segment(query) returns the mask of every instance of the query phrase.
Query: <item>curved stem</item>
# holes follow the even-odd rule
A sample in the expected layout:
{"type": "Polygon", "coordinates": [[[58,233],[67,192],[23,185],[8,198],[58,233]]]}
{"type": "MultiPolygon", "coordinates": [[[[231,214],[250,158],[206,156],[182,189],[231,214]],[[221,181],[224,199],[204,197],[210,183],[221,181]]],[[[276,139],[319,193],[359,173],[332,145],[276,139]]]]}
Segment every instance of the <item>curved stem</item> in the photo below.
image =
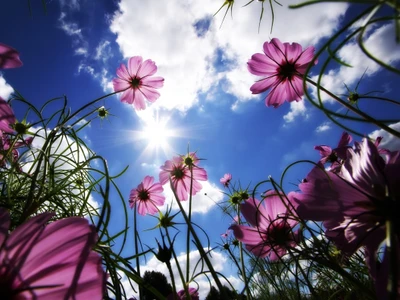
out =
{"type": "Polygon", "coordinates": [[[306,81],[315,86],[316,88],[321,90],[327,94],[343,106],[351,111],[365,119],[367,121],[386,131],[391,134],[399,138],[400,138],[400,132],[397,131],[382,123],[365,113],[359,110],[350,104],[342,100],[342,99],[323,87],[319,85],[309,78],[307,76],[306,81]]]}

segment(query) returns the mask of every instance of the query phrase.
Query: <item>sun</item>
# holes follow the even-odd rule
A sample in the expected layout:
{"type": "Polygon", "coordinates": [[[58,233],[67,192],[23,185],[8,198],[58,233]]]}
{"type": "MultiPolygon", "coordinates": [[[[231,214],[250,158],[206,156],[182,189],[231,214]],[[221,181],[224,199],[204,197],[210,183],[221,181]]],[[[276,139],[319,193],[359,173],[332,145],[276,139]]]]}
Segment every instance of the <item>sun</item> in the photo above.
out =
{"type": "Polygon", "coordinates": [[[140,138],[148,141],[148,147],[153,149],[164,148],[168,148],[168,141],[169,137],[173,136],[173,132],[167,128],[167,122],[161,122],[158,120],[156,121],[152,121],[145,125],[140,133],[140,138]]]}
{"type": "Polygon", "coordinates": [[[142,122],[143,126],[141,130],[135,132],[135,140],[138,140],[147,142],[145,148],[142,152],[142,155],[148,155],[155,154],[157,155],[161,152],[163,152],[165,156],[169,156],[173,151],[171,144],[171,138],[179,137],[179,130],[170,128],[169,123],[171,119],[169,115],[160,115],[157,109],[156,112],[145,114],[140,115],[142,122]]]}

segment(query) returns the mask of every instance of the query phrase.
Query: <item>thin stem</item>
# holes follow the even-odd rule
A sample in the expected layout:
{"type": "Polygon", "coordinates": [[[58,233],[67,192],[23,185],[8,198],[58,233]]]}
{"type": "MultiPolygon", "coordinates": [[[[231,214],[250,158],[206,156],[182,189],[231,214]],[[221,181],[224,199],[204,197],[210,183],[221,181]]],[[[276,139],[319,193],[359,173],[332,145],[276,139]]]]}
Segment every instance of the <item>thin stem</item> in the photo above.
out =
{"type": "MultiPolygon", "coordinates": [[[[181,281],[185,289],[186,291],[187,289],[185,282],[184,276],[181,268],[177,257],[175,251],[173,247],[172,248],[172,254],[174,258],[179,275],[180,275],[181,281]]],[[[173,244],[173,241],[172,241],[167,227],[166,230],[165,228],[167,238],[170,246],[173,244]]],[[[176,295],[176,287],[174,283],[173,287],[175,293],[176,295]]],[[[171,281],[173,276],[174,275],[171,275],[171,281]]],[[[174,280],[172,281],[174,282],[174,280]]]]}
{"type": "MultiPolygon", "coordinates": [[[[245,285],[244,288],[246,291],[247,296],[249,297],[250,295],[247,278],[246,274],[246,270],[244,262],[243,247],[243,245],[241,241],[239,244],[239,251],[241,266],[241,274],[243,278],[244,284],[245,285]]],[[[236,212],[239,217],[240,212],[238,204],[236,212]]],[[[238,218],[239,223],[240,225],[240,218],[238,218]]]]}
{"type": "Polygon", "coordinates": [[[202,247],[202,245],[199,238],[196,233],[190,221],[189,220],[188,216],[183,208],[182,204],[181,204],[174,188],[173,185],[171,178],[170,179],[170,184],[176,200],[180,210],[191,233],[195,241],[195,244],[200,254],[200,255],[204,260],[219,290],[224,298],[222,299],[227,299],[222,285],[214,269],[212,264],[209,259],[207,254],[202,247]]]}
{"type": "Polygon", "coordinates": [[[344,101],[340,98],[323,87],[319,85],[309,78],[307,76],[306,81],[308,82],[315,86],[316,88],[321,90],[327,94],[346,108],[365,119],[367,121],[374,124],[380,128],[397,137],[400,138],[400,133],[397,131],[382,123],[365,113],[359,110],[350,104],[344,101]]]}
{"type": "MultiPolygon", "coordinates": [[[[138,254],[139,252],[138,246],[138,242],[137,221],[137,205],[135,205],[134,208],[134,235],[135,253],[138,254]]],[[[136,255],[136,259],[137,273],[139,277],[141,276],[140,271],[140,262],[139,257],[140,256],[136,255]]],[[[142,299],[142,288],[140,284],[139,287],[139,299],[142,299]]]]}
{"type": "MultiPolygon", "coordinates": [[[[186,246],[187,257],[186,255],[186,282],[189,283],[190,281],[189,275],[190,257],[190,230],[188,227],[187,231],[186,246]]],[[[193,173],[192,166],[190,166],[191,178],[189,196],[189,205],[188,218],[188,222],[191,223],[191,218],[192,202],[192,198],[193,178],[193,173]]]]}

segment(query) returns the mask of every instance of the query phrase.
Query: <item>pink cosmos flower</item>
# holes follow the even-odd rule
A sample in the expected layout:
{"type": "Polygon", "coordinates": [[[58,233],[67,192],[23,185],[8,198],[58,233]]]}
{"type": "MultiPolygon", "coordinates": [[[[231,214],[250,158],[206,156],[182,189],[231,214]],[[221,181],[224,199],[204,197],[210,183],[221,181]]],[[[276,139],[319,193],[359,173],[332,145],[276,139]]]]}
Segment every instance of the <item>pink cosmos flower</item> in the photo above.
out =
{"type": "Polygon", "coordinates": [[[150,176],[146,176],[143,181],[139,184],[137,188],[132,190],[130,194],[129,202],[132,209],[136,203],[139,215],[145,215],[146,213],[151,214],[157,213],[159,210],[157,206],[163,206],[166,198],[162,195],[163,191],[163,186],[159,183],[154,183],[154,177],[150,176]]]}
{"type": "Polygon", "coordinates": [[[320,162],[323,164],[330,162],[331,164],[330,170],[335,172],[340,170],[341,165],[346,159],[347,149],[351,147],[348,145],[352,142],[352,137],[346,132],[344,132],[341,137],[338,144],[337,148],[333,149],[331,147],[324,145],[317,146],[313,147],[320,152],[321,157],[320,162]]]}
{"type": "Polygon", "coordinates": [[[294,43],[281,43],[280,39],[275,38],[269,42],[265,42],[263,46],[264,54],[258,53],[254,54],[248,62],[248,69],[253,75],[265,76],[263,78],[252,85],[250,89],[253,94],[259,94],[271,89],[265,100],[267,106],[279,107],[285,100],[289,102],[295,101],[300,101],[304,94],[303,87],[303,78],[306,71],[314,56],[314,47],[309,47],[303,51],[301,45],[294,43]]]}
{"type": "MultiPolygon", "coordinates": [[[[189,294],[191,298],[191,300],[199,300],[199,294],[197,289],[190,287],[188,289],[189,294]]],[[[177,300],[184,300],[188,299],[186,297],[185,290],[183,289],[178,292],[177,291],[176,298],[177,300]]],[[[172,300],[175,299],[173,296],[173,294],[170,294],[167,298],[168,300],[172,300]]]]}
{"type": "Polygon", "coordinates": [[[22,63],[19,57],[19,52],[13,48],[7,45],[0,43],[0,69],[14,68],[22,66],[22,63]]]}
{"type": "Polygon", "coordinates": [[[224,187],[228,187],[232,178],[232,175],[230,173],[226,173],[220,180],[220,183],[223,184],[224,187]]]}
{"type": "MultiPolygon", "coordinates": [[[[11,163],[16,163],[18,162],[19,154],[18,148],[26,147],[31,145],[33,140],[33,137],[29,137],[24,140],[15,142],[10,140],[10,136],[6,134],[2,134],[1,136],[0,134],[0,167],[4,167],[7,165],[7,161],[11,163]],[[6,158],[7,154],[10,154],[10,156],[6,158]],[[11,146],[13,148],[10,150],[11,146]]],[[[18,165],[17,167],[20,169],[18,165]]]]}
{"type": "Polygon", "coordinates": [[[9,234],[10,218],[9,213],[4,208],[0,208],[0,293],[3,299],[39,299],[43,300],[60,299],[102,299],[105,288],[105,273],[102,269],[100,256],[91,249],[97,242],[97,234],[93,226],[88,225],[87,219],[75,217],[59,220],[46,225],[54,214],[46,213],[34,217],[18,227],[9,234]]]}
{"type": "Polygon", "coordinates": [[[242,203],[240,209],[242,214],[250,226],[234,224],[230,226],[237,240],[243,242],[248,250],[259,257],[269,257],[270,261],[275,261],[287,253],[287,249],[295,246],[298,232],[294,233],[293,228],[299,223],[290,217],[290,212],[287,207],[282,201],[285,196],[279,195],[274,191],[268,191],[266,197],[264,201],[265,205],[262,205],[258,200],[251,198],[242,203]]]}
{"type": "Polygon", "coordinates": [[[12,133],[15,131],[9,126],[16,122],[16,119],[12,109],[11,108],[8,103],[4,99],[0,97],[0,137],[3,133],[3,132],[8,133],[12,133]]]}
{"type": "Polygon", "coordinates": [[[164,82],[164,78],[160,77],[153,77],[157,70],[155,62],[149,59],[144,61],[141,56],[134,56],[129,59],[127,68],[123,63],[117,70],[117,74],[118,78],[113,79],[114,92],[122,92],[121,101],[134,105],[135,109],[142,110],[146,108],[145,99],[146,99],[150,102],[154,102],[159,98],[160,94],[156,89],[161,88],[164,82]]]}
{"type": "Polygon", "coordinates": [[[187,156],[179,156],[175,157],[171,160],[167,160],[163,166],[161,166],[161,171],[159,175],[160,183],[163,185],[169,182],[170,178],[172,182],[173,187],[180,201],[184,201],[188,199],[188,195],[190,192],[191,186],[192,184],[192,195],[194,195],[202,189],[202,184],[198,181],[204,181],[208,179],[206,171],[202,168],[198,166],[199,160],[194,152],[190,152],[187,156]]]}
{"type": "Polygon", "coordinates": [[[377,252],[386,235],[386,221],[391,220],[396,224],[394,228],[397,238],[399,238],[400,230],[398,221],[400,217],[398,206],[400,191],[400,151],[392,152],[388,151],[385,160],[381,157],[376,145],[365,138],[361,143],[355,143],[354,149],[347,149],[347,158],[339,173],[326,172],[321,165],[315,167],[307,176],[305,182],[299,185],[301,193],[290,193],[288,197],[292,199],[299,217],[310,220],[321,221],[326,229],[325,235],[335,243],[338,248],[351,256],[360,246],[365,246],[367,255],[366,260],[370,270],[376,269],[377,252]]]}

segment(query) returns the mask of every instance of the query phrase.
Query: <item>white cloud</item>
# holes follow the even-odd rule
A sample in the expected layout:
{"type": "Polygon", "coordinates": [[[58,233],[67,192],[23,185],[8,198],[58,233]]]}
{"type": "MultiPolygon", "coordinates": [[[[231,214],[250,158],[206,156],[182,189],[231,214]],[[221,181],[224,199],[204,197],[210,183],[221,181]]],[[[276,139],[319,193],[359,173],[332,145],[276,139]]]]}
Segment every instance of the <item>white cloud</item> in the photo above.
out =
{"type": "Polygon", "coordinates": [[[330,122],[325,122],[323,123],[319,126],[316,128],[316,131],[317,133],[324,132],[331,129],[331,125],[330,122]]]}
{"type": "Polygon", "coordinates": [[[80,47],[76,49],[75,49],[74,53],[77,55],[81,55],[86,56],[88,55],[88,50],[86,48],[80,47]]]}
{"type": "Polygon", "coordinates": [[[100,42],[98,46],[96,47],[94,59],[99,60],[103,60],[101,61],[106,62],[109,58],[113,56],[113,53],[110,44],[110,42],[106,40],[103,40],[105,41],[100,42]]]}
{"type": "MultiPolygon", "coordinates": [[[[233,109],[242,102],[253,100],[259,101],[260,97],[251,95],[249,88],[256,78],[247,71],[246,61],[256,52],[260,52],[264,41],[276,36],[285,41],[296,41],[305,46],[317,43],[321,38],[333,32],[347,8],[347,4],[337,3],[311,6],[304,10],[290,10],[286,7],[275,6],[276,19],[273,34],[269,35],[270,25],[269,9],[266,7],[260,35],[257,31],[260,6],[255,3],[242,9],[235,4],[233,22],[228,15],[221,29],[219,28],[225,11],[221,11],[215,18],[211,17],[218,9],[222,2],[210,0],[194,1],[171,0],[167,2],[152,0],[136,2],[122,0],[119,4],[119,10],[111,20],[111,31],[117,34],[117,42],[124,57],[139,55],[153,59],[159,67],[158,75],[165,77],[165,84],[161,92],[161,97],[155,104],[170,109],[174,108],[185,111],[198,103],[198,93],[205,92],[219,85],[220,79],[225,79],[225,85],[220,87],[225,92],[235,95],[238,101],[233,105],[233,109]],[[208,32],[205,25],[196,31],[195,23],[203,19],[203,25],[209,21],[208,32]],[[216,55],[219,51],[223,55],[216,55]]],[[[213,100],[218,102],[218,96],[213,100]]]]}
{"type": "Polygon", "coordinates": [[[79,27],[78,23],[69,21],[68,22],[66,13],[62,12],[58,20],[59,26],[68,36],[72,37],[72,41],[75,55],[81,55],[85,57],[88,55],[88,44],[86,40],[84,38],[82,31],[79,27]]]}
{"type": "MultiPolygon", "coordinates": [[[[212,251],[209,257],[215,271],[220,272],[227,276],[230,283],[238,290],[243,286],[242,282],[237,278],[226,273],[226,263],[228,262],[228,258],[220,252],[212,251]]],[[[167,278],[170,283],[171,283],[169,272],[165,264],[160,262],[154,255],[150,260],[147,261],[146,265],[141,265],[141,270],[142,276],[147,271],[155,271],[163,273],[167,278]]],[[[199,287],[199,293],[200,299],[205,299],[210,289],[210,283],[204,275],[201,275],[195,279],[197,283],[192,283],[188,286],[196,288],[199,287]]],[[[200,259],[200,254],[197,249],[193,251],[190,251],[190,274],[202,272],[209,269],[204,265],[204,270],[200,270],[201,264],[197,264],[200,259]],[[195,269],[196,265],[197,265],[197,269],[195,269]]],[[[183,287],[175,260],[171,259],[171,265],[178,291],[184,288],[183,287]]],[[[177,258],[180,266],[184,274],[186,274],[186,253],[180,253],[177,258]]],[[[132,292],[136,298],[138,294],[134,292],[126,278],[126,276],[123,276],[123,283],[126,288],[129,297],[132,292]]],[[[220,277],[221,282],[223,285],[230,286],[225,280],[220,277]]],[[[211,278],[211,285],[217,286],[212,278],[211,275],[208,276],[211,278]]],[[[138,289],[136,283],[132,284],[137,291],[138,289]]]]}
{"type": "MultiPolygon", "coordinates": [[[[345,83],[352,92],[356,84],[362,77],[365,72],[365,78],[372,76],[383,68],[366,56],[362,51],[356,41],[353,40],[341,48],[337,53],[339,58],[352,66],[350,67],[342,65],[338,68],[327,71],[322,78],[321,85],[326,89],[336,95],[345,95],[349,93],[345,86],[345,83]]],[[[364,40],[365,48],[375,57],[388,64],[395,62],[400,60],[400,45],[396,44],[394,36],[394,29],[392,24],[388,24],[380,27],[370,28],[364,40]]],[[[294,117],[301,115],[296,109],[299,107],[291,107],[291,111],[285,116],[285,121],[289,122],[294,120],[294,117]]],[[[328,103],[335,103],[334,99],[327,94],[321,91],[320,94],[321,100],[328,103]]],[[[309,84],[308,86],[313,89],[312,96],[317,99],[316,88],[309,84]]],[[[317,82],[319,76],[313,76],[312,81],[317,82]]]]}
{"type": "Polygon", "coordinates": [[[0,74],[0,97],[6,100],[8,99],[11,94],[14,90],[13,89],[6,81],[1,75],[1,72],[0,74]]]}
{"type": "MultiPolygon", "coordinates": [[[[223,199],[223,193],[217,188],[215,184],[211,183],[208,181],[201,181],[202,186],[203,186],[202,190],[197,193],[192,199],[192,213],[198,213],[205,214],[211,210],[217,203],[223,199]]],[[[172,204],[172,209],[178,210],[179,208],[169,183],[163,186],[166,199],[165,205],[171,206],[172,204]]],[[[188,211],[189,201],[180,201],[185,211],[188,211]]]]}
{"type": "Polygon", "coordinates": [[[66,7],[72,10],[79,10],[80,8],[79,0],[60,0],[60,3],[63,8],[66,7]]]}
{"type": "MultiPolygon", "coordinates": [[[[399,151],[400,149],[400,139],[383,130],[384,129],[379,129],[381,130],[376,130],[369,134],[370,135],[368,136],[374,140],[378,137],[383,137],[379,147],[387,149],[391,151],[399,151]]],[[[400,122],[388,126],[400,132],[400,122]]]]}
{"type": "MultiPolygon", "coordinates": [[[[352,66],[350,67],[342,65],[338,69],[330,70],[327,74],[323,76],[322,85],[328,90],[337,95],[348,94],[345,84],[351,89],[361,78],[365,71],[365,79],[374,75],[383,68],[366,56],[361,50],[356,41],[353,40],[340,49],[338,53],[339,58],[352,66]]],[[[364,43],[367,50],[375,57],[388,64],[395,62],[400,60],[400,45],[396,43],[394,35],[394,28],[392,24],[389,24],[369,30],[370,34],[366,36],[364,43]]],[[[321,97],[323,101],[335,102],[326,94],[321,91],[321,97]]],[[[313,77],[313,81],[317,81],[317,77],[313,77]]]]}
{"type": "Polygon", "coordinates": [[[290,103],[290,111],[283,117],[286,123],[292,123],[298,116],[302,116],[306,118],[310,117],[309,116],[305,105],[305,101],[302,100],[298,102],[296,101],[294,101],[290,103]]]}
{"type": "MultiPolygon", "coordinates": [[[[83,208],[84,214],[96,215],[100,205],[93,196],[88,194],[86,189],[91,182],[90,175],[87,169],[89,165],[85,164],[92,155],[91,151],[84,145],[75,141],[66,135],[56,134],[53,138],[52,142],[44,149],[45,142],[50,140],[50,135],[54,134],[54,130],[46,130],[42,128],[37,128],[31,127],[30,131],[35,133],[32,143],[28,150],[23,155],[23,171],[29,174],[33,174],[39,167],[41,171],[38,175],[45,177],[45,182],[49,182],[50,177],[49,172],[52,172],[51,177],[56,184],[62,184],[64,187],[63,192],[70,193],[77,196],[69,199],[63,199],[66,201],[76,201],[74,206],[78,214],[81,208],[80,204],[87,200],[88,205],[83,208]],[[39,166],[37,159],[42,152],[46,154],[44,159],[39,166]],[[46,169],[46,173],[42,172],[46,169]],[[79,172],[77,169],[79,165],[79,172]]],[[[44,205],[51,207],[53,211],[58,211],[56,204],[48,202],[44,205]]]]}

